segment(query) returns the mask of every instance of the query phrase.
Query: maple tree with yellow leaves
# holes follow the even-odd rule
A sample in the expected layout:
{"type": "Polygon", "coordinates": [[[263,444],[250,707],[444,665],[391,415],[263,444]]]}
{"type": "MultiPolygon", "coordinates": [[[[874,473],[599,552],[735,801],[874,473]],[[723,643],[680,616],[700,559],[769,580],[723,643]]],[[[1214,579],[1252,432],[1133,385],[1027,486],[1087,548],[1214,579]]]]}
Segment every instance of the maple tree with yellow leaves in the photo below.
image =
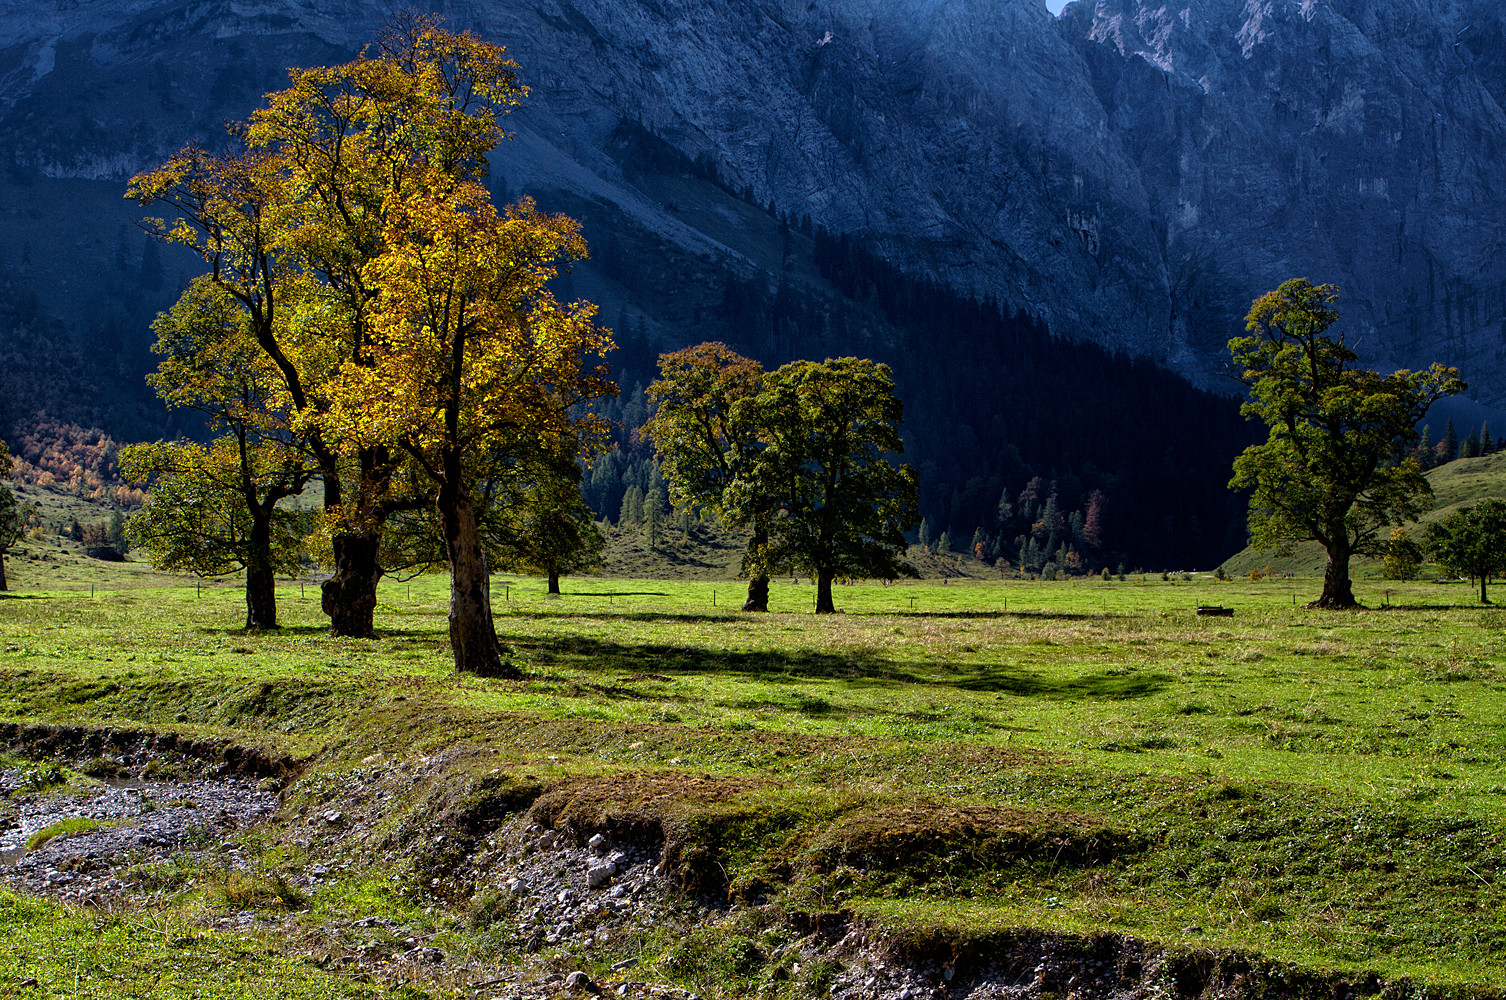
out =
{"type": "Polygon", "coordinates": [[[560,438],[590,432],[566,413],[574,402],[615,391],[604,372],[585,361],[612,346],[586,304],[559,305],[543,286],[561,262],[586,253],[577,224],[522,203],[498,214],[482,187],[489,152],[507,135],[500,121],[527,93],[503,47],[442,29],[436,17],[407,17],[383,34],[377,52],[342,65],[290,71],[290,85],[232,131],[235,151],[215,155],[192,146],[132,181],[128,196],[175,210],[177,218],[150,220],[159,237],[192,247],[210,267],[209,277],[244,306],[254,339],[277,372],[271,402],[319,465],[334,574],[324,585],[324,607],[336,635],[371,635],[384,526],[396,514],[436,504],[453,572],[452,630],[457,666],[486,674],[504,671],[491,625],[482,549],[475,543],[474,486],[499,474],[526,448],[560,449],[560,438]]]}

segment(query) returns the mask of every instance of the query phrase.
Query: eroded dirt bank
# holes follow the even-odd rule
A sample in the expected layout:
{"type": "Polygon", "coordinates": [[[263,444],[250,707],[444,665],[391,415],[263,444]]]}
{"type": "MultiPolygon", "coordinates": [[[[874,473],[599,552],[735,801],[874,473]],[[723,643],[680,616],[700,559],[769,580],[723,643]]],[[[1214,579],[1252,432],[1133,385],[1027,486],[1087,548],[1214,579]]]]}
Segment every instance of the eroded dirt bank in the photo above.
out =
{"type": "MultiPolygon", "coordinates": [[[[514,1000],[595,993],[688,1000],[719,995],[827,996],[853,1000],[998,1000],[1190,998],[1408,996],[1411,984],[1312,976],[1234,954],[1163,949],[1120,935],[1074,936],[1021,931],[971,938],[881,929],[842,910],[796,906],[774,883],[742,884],[722,866],[721,839],[741,835],[731,826],[693,832],[683,810],[686,790],[652,779],[554,783],[506,774],[476,747],[423,756],[291,761],[221,744],[85,730],[11,730],[3,733],[26,760],[0,774],[0,881],[14,890],[98,910],[154,917],[173,907],[191,927],[273,935],[306,961],[369,976],[374,983],[416,983],[440,996],[505,997],[514,1000]],[[375,880],[412,905],[400,917],[362,901],[375,880]]],[[[713,803],[729,792],[708,775],[696,795],[713,803]]]]}

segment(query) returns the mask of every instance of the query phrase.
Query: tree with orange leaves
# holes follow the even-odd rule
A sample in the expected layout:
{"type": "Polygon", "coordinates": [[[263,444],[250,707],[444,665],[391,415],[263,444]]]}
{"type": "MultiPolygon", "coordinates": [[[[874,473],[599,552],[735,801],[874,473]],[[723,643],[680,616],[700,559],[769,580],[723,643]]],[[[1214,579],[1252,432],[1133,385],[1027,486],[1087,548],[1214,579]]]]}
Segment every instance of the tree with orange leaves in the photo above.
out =
{"type": "Polygon", "coordinates": [[[526,198],[499,215],[480,183],[466,183],[447,191],[422,188],[390,211],[383,252],[366,266],[363,278],[382,290],[373,308],[366,364],[346,360],[330,383],[330,422],[342,439],[366,446],[384,446],[406,455],[435,488],[436,510],[451,572],[450,638],[457,669],[488,676],[516,675],[503,660],[492,622],[488,566],[480,522],[479,487],[542,455],[578,449],[600,429],[590,417],[571,418],[576,404],[617,392],[603,365],[591,363],[613,347],[607,332],[593,322],[595,307],[586,303],[560,304],[546,287],[561,263],[586,254],[579,224],[565,216],[542,213],[526,198]]]}
{"type": "Polygon", "coordinates": [[[170,209],[176,217],[148,221],[160,238],[190,246],[210,267],[210,277],[245,308],[257,343],[276,367],[281,385],[275,397],[319,465],[335,572],[322,593],[335,635],[372,635],[382,530],[389,516],[428,501],[405,491],[404,455],[385,443],[341,438],[331,422],[331,382],[343,368],[372,366],[378,338],[373,324],[382,291],[368,265],[389,251],[390,215],[418,196],[442,200],[456,189],[485,177],[488,153],[506,135],[500,121],[526,94],[504,49],[465,33],[447,32],[434,17],[403,18],[383,35],[376,53],[339,66],[292,70],[288,89],[269,95],[268,104],[232,130],[233,151],[217,154],[192,146],[132,180],[127,196],[170,209]]]}

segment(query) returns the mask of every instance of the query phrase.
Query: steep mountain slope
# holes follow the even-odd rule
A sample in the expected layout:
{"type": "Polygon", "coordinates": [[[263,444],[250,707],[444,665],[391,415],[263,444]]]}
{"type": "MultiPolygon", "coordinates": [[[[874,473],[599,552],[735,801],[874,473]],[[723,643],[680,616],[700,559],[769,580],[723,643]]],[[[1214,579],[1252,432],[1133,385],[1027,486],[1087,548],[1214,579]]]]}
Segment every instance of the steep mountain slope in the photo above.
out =
{"type": "MultiPolygon", "coordinates": [[[[1253,295],[1299,272],[1346,285],[1349,317],[1370,359],[1414,365],[1438,356],[1466,365],[1485,399],[1497,401],[1506,317],[1506,156],[1501,7],[1483,0],[1400,0],[1380,6],[1355,0],[1191,0],[1174,7],[1129,0],[1079,0],[1056,20],[1035,0],[946,0],[700,3],[689,0],[472,0],[441,5],[456,21],[509,44],[534,88],[532,106],[517,117],[519,139],[496,163],[514,187],[544,183],[613,202],[695,250],[741,251],[676,221],[621,176],[610,147],[623,122],[638,124],[765,203],[838,232],[859,233],[904,266],[1030,309],[1058,332],[1173,361],[1196,378],[1218,369],[1222,345],[1253,295]]],[[[118,182],[189,137],[211,138],[220,120],[242,116],[287,64],[342,59],[374,36],[387,6],[370,2],[94,0],[43,11],[23,1],[0,6],[1,129],[13,183],[36,177],[118,182]]],[[[92,213],[78,236],[104,250],[116,234],[92,213]]],[[[57,230],[53,211],[35,229],[57,230]]]]}
{"type": "MultiPolygon", "coordinates": [[[[1188,402],[1173,442],[1157,424],[1158,399],[1145,400],[1144,428],[1114,425],[1068,455],[1056,413],[1034,421],[973,405],[991,387],[1018,383],[1019,358],[966,327],[898,330],[861,284],[836,288],[798,237],[805,218],[916,275],[1032,315],[1055,334],[1162,361],[1201,385],[1220,387],[1225,345],[1255,295],[1299,273],[1345,285],[1346,328],[1375,365],[1461,364],[1481,401],[1506,405],[1506,156],[1506,37],[1500,5],[1484,0],[1188,0],[1176,7],[1129,0],[1080,0],[1054,19],[1037,0],[458,0],[436,4],[453,22],[509,45],[533,93],[492,164],[498,194],[527,193],[585,218],[597,260],[579,267],[564,289],[599,302],[627,348],[617,359],[627,390],[651,377],[654,351],[714,335],[736,340],[733,316],[763,324],[741,338],[767,362],[828,352],[889,355],[917,412],[946,426],[916,428],[934,474],[930,512],[964,533],[985,522],[999,482],[1018,491],[1026,471],[1007,452],[1017,445],[1031,470],[1053,479],[1114,454],[1168,488],[1168,507],[1184,499],[1117,435],[1153,436],[1164,466],[1222,482],[1231,441],[1227,408],[1188,402]]],[[[244,118],[289,66],[343,61],[375,37],[390,5],[361,0],[68,0],[44,9],[23,0],[0,0],[0,428],[37,409],[138,437],[176,429],[141,388],[151,316],[170,301],[195,261],[146,246],[122,183],[187,140],[219,142],[221,122],[244,118]]],[[[1073,384],[1073,358],[1065,353],[1040,369],[1053,405],[1125,397],[1141,382],[1073,384]]],[[[1239,522],[1210,492],[1156,529],[1165,542],[1192,524],[1221,544],[1239,522]]]]}

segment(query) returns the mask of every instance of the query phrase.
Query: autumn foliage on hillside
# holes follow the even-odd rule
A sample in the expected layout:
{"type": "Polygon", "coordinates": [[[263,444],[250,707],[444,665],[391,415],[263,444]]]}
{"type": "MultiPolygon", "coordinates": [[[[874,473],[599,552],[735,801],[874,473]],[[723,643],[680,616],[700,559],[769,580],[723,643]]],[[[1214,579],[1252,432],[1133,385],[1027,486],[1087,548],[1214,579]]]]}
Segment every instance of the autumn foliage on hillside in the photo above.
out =
{"type": "Polygon", "coordinates": [[[10,436],[13,454],[11,476],[16,481],[126,507],[139,506],[143,499],[142,491],[126,485],[119,479],[118,456],[120,445],[99,429],[82,427],[37,414],[31,420],[17,425],[10,436]]]}

